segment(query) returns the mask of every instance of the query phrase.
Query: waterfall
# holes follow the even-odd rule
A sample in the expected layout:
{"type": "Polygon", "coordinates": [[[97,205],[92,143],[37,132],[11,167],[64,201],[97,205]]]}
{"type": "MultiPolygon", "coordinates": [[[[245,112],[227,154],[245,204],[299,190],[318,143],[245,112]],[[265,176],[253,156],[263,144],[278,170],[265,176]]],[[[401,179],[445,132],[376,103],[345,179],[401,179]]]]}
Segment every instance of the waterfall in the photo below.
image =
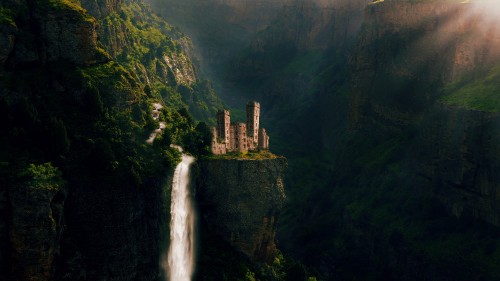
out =
{"type": "MultiPolygon", "coordinates": [[[[189,173],[191,164],[196,160],[189,155],[183,154],[181,163],[179,163],[175,170],[172,187],[171,204],[170,241],[170,245],[168,253],[168,258],[164,267],[169,281],[191,281],[192,276],[194,269],[194,256],[195,252],[194,243],[194,209],[191,201],[189,184],[190,180],[189,173]]],[[[181,147],[175,147],[178,149],[182,152],[181,147]]]]}

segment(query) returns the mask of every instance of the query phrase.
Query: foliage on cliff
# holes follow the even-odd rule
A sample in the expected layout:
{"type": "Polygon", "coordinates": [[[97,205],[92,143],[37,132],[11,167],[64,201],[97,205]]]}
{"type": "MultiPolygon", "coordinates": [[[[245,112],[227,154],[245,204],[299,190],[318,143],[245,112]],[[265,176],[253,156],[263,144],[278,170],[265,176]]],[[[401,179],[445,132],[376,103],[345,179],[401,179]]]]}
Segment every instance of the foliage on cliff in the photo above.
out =
{"type": "Polygon", "coordinates": [[[82,274],[93,280],[111,275],[123,279],[140,274],[146,281],[158,277],[159,229],[167,218],[157,213],[165,211],[162,204],[168,197],[160,192],[165,180],[172,171],[180,156],[176,150],[168,146],[173,142],[186,146],[195,154],[207,151],[203,127],[191,115],[190,110],[199,118],[210,115],[213,105],[218,103],[208,82],[199,82],[186,54],[181,47],[183,38],[168,35],[167,23],[151,21],[152,14],[135,1],[93,1],[47,0],[38,1],[6,0],[0,6],[0,145],[0,219],[0,262],[0,279],[51,278],[59,280],[77,280],[82,274]],[[152,145],[145,143],[151,132],[159,126],[151,114],[153,101],[164,104],[160,120],[168,122],[165,133],[152,145]],[[32,226],[22,224],[33,219],[31,209],[23,205],[35,200],[46,209],[33,210],[52,224],[32,226]],[[100,3],[100,11],[113,11],[108,17],[94,18],[80,3],[100,3]],[[156,71],[155,65],[168,68],[167,74],[156,71]],[[34,263],[30,253],[37,253],[41,258],[34,263]],[[114,48],[119,45],[126,41],[117,56],[114,48]],[[126,40],[113,31],[128,33],[126,40]],[[20,244],[21,238],[36,242],[20,244]],[[107,35],[102,31],[118,27],[107,35]],[[116,10],[108,9],[114,2],[116,10]],[[122,243],[120,239],[136,240],[122,243]]]}
{"type": "Polygon", "coordinates": [[[125,1],[116,9],[98,18],[101,26],[100,32],[101,40],[105,47],[116,60],[137,76],[148,96],[163,100],[163,103],[171,108],[177,108],[186,107],[198,119],[209,121],[213,116],[220,103],[208,81],[199,81],[189,55],[191,44],[190,40],[177,29],[155,15],[153,11],[141,1],[125,1]]]}
{"type": "Polygon", "coordinates": [[[444,97],[441,98],[443,102],[449,105],[462,107],[468,109],[490,112],[500,112],[500,67],[496,67],[489,71],[478,71],[478,73],[470,74],[446,87],[444,97]]]}

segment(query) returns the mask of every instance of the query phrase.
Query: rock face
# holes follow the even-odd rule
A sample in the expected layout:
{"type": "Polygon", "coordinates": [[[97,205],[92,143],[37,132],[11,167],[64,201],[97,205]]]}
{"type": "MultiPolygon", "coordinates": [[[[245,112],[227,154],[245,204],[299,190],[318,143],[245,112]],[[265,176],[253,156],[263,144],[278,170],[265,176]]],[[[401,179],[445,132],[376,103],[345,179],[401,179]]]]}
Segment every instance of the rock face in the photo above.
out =
{"type": "Polygon", "coordinates": [[[43,31],[46,50],[46,57],[47,61],[56,61],[61,59],[65,59],[81,65],[96,63],[97,57],[97,41],[96,22],[90,18],[86,20],[72,19],[76,16],[64,11],[59,11],[45,16],[42,22],[42,33],[43,31]]]}
{"type": "Polygon", "coordinates": [[[226,159],[212,159],[199,161],[200,174],[197,183],[196,191],[201,210],[202,218],[213,231],[252,260],[269,262],[273,260],[276,250],[275,238],[278,219],[285,197],[283,182],[283,178],[287,163],[285,157],[275,159],[251,160],[236,159],[232,160],[226,159]]]}
{"type": "Polygon", "coordinates": [[[460,77],[479,66],[489,65],[499,59],[499,51],[491,47],[500,35],[485,18],[483,14],[467,3],[435,2],[426,2],[384,1],[368,6],[365,11],[364,27],[360,33],[356,49],[352,59],[353,84],[350,119],[352,127],[363,126],[368,127],[373,124],[370,120],[361,121],[362,117],[368,114],[372,120],[374,116],[396,124],[408,124],[415,114],[421,111],[440,94],[435,89],[460,77]],[[374,96],[377,91],[385,91],[384,97],[374,96]]]}
{"type": "Polygon", "coordinates": [[[68,4],[57,4],[40,3],[30,6],[27,1],[19,1],[8,4],[12,11],[23,11],[26,7],[30,7],[31,16],[29,17],[25,14],[19,14],[15,23],[0,23],[0,63],[4,63],[9,56],[11,65],[26,64],[37,64],[63,60],[79,65],[88,65],[106,60],[106,56],[97,47],[96,21],[85,12],[82,8],[76,9],[68,4]],[[25,32],[16,32],[19,28],[25,32]]]}
{"type": "Polygon", "coordinates": [[[252,47],[256,52],[255,48],[267,49],[271,46],[282,44],[291,44],[297,49],[302,51],[319,49],[336,48],[340,49],[348,46],[352,39],[359,29],[363,18],[363,9],[368,1],[364,0],[346,1],[335,1],[331,0],[319,1],[315,1],[293,0],[286,3],[274,23],[269,26],[264,35],[260,37],[252,43],[252,47]],[[269,46],[261,46],[265,44],[269,46]]]}
{"type": "Polygon", "coordinates": [[[82,6],[86,8],[89,13],[96,18],[102,18],[108,16],[110,13],[118,11],[120,2],[120,0],[83,0],[79,2],[81,2],[82,6]]]}
{"type": "Polygon", "coordinates": [[[12,275],[15,280],[22,280],[45,281],[52,280],[54,263],[56,256],[60,249],[60,240],[63,228],[63,210],[65,195],[65,191],[60,187],[53,189],[42,189],[28,184],[14,187],[9,190],[11,216],[10,225],[10,244],[12,251],[11,255],[12,269],[12,275]]]}
{"type": "Polygon", "coordinates": [[[419,175],[427,181],[427,185],[432,187],[433,191],[446,206],[451,213],[458,217],[474,217],[495,225],[500,225],[500,175],[496,172],[500,167],[500,134],[498,130],[500,126],[500,114],[483,112],[449,107],[441,105],[436,108],[425,123],[422,134],[418,141],[420,148],[416,148],[420,164],[419,175]]]}
{"type": "Polygon", "coordinates": [[[499,31],[490,24],[482,11],[464,3],[384,1],[367,6],[364,23],[352,61],[352,89],[350,115],[351,126],[379,140],[391,135],[403,135],[412,129],[418,136],[412,146],[417,153],[412,155],[419,160],[417,166],[419,180],[423,179],[427,182],[422,188],[441,199],[450,212],[458,216],[471,216],[499,226],[500,211],[497,206],[499,198],[499,179],[495,170],[499,168],[498,155],[498,113],[490,113],[446,106],[439,102],[443,87],[472,72],[498,63],[500,57],[497,48],[491,47],[498,43],[499,31]]]}

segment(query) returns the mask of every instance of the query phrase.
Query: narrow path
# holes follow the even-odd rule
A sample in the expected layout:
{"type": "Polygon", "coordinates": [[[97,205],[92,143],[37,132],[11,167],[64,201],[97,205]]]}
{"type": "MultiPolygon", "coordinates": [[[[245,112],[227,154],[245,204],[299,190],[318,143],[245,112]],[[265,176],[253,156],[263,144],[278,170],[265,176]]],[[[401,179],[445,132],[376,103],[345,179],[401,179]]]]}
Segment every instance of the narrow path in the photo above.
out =
{"type": "MultiPolygon", "coordinates": [[[[147,138],[146,143],[151,144],[153,143],[158,134],[160,134],[166,127],[166,123],[164,122],[159,122],[159,128],[155,129],[150,135],[148,139],[147,138]]],[[[159,118],[160,110],[164,107],[159,103],[154,103],[152,104],[154,108],[152,111],[152,116],[155,121],[159,120],[159,118]]]]}

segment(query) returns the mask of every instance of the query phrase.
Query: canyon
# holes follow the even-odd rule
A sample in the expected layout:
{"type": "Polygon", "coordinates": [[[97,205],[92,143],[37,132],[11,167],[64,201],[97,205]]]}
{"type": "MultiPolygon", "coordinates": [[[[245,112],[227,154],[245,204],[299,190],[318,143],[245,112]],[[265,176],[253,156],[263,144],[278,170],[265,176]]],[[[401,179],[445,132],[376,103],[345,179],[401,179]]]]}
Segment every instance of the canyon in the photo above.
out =
{"type": "Polygon", "coordinates": [[[195,281],[249,278],[276,280],[317,276],[319,280],[499,280],[499,207],[500,129],[499,101],[500,28],[486,8],[453,1],[301,1],[148,1],[164,19],[139,0],[28,1],[5,0],[0,7],[0,131],[0,175],[4,183],[0,188],[0,280],[160,280],[166,277],[158,263],[168,244],[171,181],[180,156],[169,144],[179,143],[198,157],[194,177],[201,237],[195,281]],[[224,107],[216,92],[237,117],[246,100],[260,100],[262,123],[269,131],[273,152],[288,157],[215,157],[207,149],[216,110],[224,107]],[[163,131],[147,145],[144,141],[161,123],[163,131]]]}

